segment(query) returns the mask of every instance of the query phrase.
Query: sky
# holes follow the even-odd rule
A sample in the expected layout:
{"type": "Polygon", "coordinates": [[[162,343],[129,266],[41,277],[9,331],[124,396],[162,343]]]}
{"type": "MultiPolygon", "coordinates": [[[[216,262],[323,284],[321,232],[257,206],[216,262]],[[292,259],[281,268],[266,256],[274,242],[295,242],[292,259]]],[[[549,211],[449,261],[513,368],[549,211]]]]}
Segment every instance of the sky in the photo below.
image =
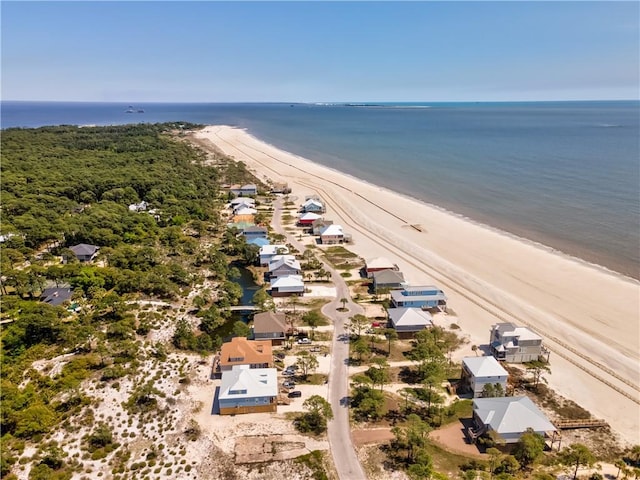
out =
{"type": "Polygon", "coordinates": [[[505,101],[640,99],[640,1],[469,2],[322,2],[221,2],[217,1],[173,2],[165,1],[39,2],[1,1],[1,100],[164,102],[505,101]]]}

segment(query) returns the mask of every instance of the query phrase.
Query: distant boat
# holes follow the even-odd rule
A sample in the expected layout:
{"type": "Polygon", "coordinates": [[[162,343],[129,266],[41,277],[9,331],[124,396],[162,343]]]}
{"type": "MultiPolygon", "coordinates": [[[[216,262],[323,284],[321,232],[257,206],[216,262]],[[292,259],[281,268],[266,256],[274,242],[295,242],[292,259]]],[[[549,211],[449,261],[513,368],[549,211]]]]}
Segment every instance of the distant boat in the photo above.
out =
{"type": "Polygon", "coordinates": [[[129,105],[131,106],[128,106],[127,110],[125,110],[125,113],[134,113],[135,111],[133,107],[133,106],[129,105]]]}
{"type": "Polygon", "coordinates": [[[137,113],[144,113],[144,109],[139,109],[138,108],[137,113]]]}

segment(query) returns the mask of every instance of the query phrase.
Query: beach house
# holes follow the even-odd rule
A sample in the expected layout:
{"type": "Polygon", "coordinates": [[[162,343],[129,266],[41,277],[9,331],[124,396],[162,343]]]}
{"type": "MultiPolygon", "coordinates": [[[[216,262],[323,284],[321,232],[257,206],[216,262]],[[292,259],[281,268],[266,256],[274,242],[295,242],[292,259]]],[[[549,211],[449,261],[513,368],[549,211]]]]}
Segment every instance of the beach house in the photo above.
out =
{"type": "Polygon", "coordinates": [[[340,244],[345,241],[345,235],[342,226],[336,224],[332,224],[327,226],[321,230],[320,235],[320,239],[321,243],[325,245],[340,244]]]}
{"type": "Polygon", "coordinates": [[[493,325],[490,336],[490,344],[491,354],[498,360],[513,363],[520,363],[534,361],[538,360],[542,357],[545,350],[542,344],[542,337],[526,327],[518,327],[512,323],[505,322],[493,325]]]}
{"type": "Polygon", "coordinates": [[[507,444],[517,443],[521,436],[529,429],[545,437],[553,437],[557,429],[529,398],[524,396],[516,397],[475,398],[473,404],[473,426],[464,431],[470,439],[475,442],[478,437],[492,430],[507,444]]]}
{"type": "Polygon", "coordinates": [[[367,278],[372,278],[374,272],[377,272],[387,270],[397,271],[399,270],[398,266],[389,260],[383,257],[378,257],[367,260],[364,268],[367,278]]]}
{"type": "Polygon", "coordinates": [[[311,226],[311,230],[313,235],[320,235],[321,231],[326,227],[333,224],[333,220],[328,220],[321,217],[313,222],[312,222],[311,226]]]}
{"type": "Polygon", "coordinates": [[[299,261],[292,255],[285,255],[277,254],[279,255],[274,255],[268,265],[268,276],[270,279],[292,275],[302,275],[302,270],[299,261]]]}
{"type": "Polygon", "coordinates": [[[430,313],[419,308],[404,308],[389,308],[387,312],[391,326],[396,330],[399,338],[404,339],[411,338],[418,332],[432,326],[432,317],[430,313]]]}
{"type": "Polygon", "coordinates": [[[252,329],[253,335],[253,339],[271,341],[272,345],[282,345],[286,339],[286,335],[289,330],[284,313],[276,313],[271,311],[256,313],[253,318],[253,325],[252,329]]]}
{"type": "Polygon", "coordinates": [[[301,205],[300,211],[306,213],[310,212],[317,213],[324,213],[325,209],[324,205],[319,199],[315,198],[309,198],[301,205]]]}
{"type": "Polygon", "coordinates": [[[379,293],[382,291],[387,291],[401,289],[407,286],[402,272],[394,270],[387,269],[373,272],[371,276],[372,280],[372,288],[374,293],[379,293]]]}
{"type": "Polygon", "coordinates": [[[491,385],[495,388],[498,383],[503,392],[506,392],[507,386],[508,373],[493,356],[482,356],[480,357],[464,357],[462,360],[461,386],[463,391],[470,391],[474,397],[482,397],[486,385],[491,385]]]}
{"type": "Polygon", "coordinates": [[[285,275],[270,279],[271,296],[276,297],[289,296],[296,295],[300,296],[304,295],[305,288],[303,279],[301,275],[285,275]]]}
{"type": "Polygon", "coordinates": [[[393,307],[410,307],[428,309],[437,308],[442,309],[446,309],[446,304],[447,298],[443,291],[434,286],[405,286],[403,289],[391,291],[391,299],[393,307]]]}
{"type": "Polygon", "coordinates": [[[235,185],[230,188],[230,192],[237,197],[249,196],[253,196],[257,195],[257,186],[254,184],[247,184],[243,185],[235,185]]]}
{"type": "Polygon", "coordinates": [[[222,373],[218,397],[220,415],[227,415],[268,412],[276,412],[278,391],[277,372],[276,368],[258,368],[252,369],[245,365],[234,365],[231,369],[222,373]]]}
{"type": "Polygon", "coordinates": [[[239,208],[243,206],[246,207],[255,208],[255,199],[246,197],[239,197],[232,199],[230,202],[230,208],[235,211],[238,207],[239,208]]]}
{"type": "Polygon", "coordinates": [[[93,245],[81,243],[82,244],[75,245],[69,248],[80,262],[90,262],[94,260],[98,253],[100,247],[93,245]]]}
{"type": "Polygon", "coordinates": [[[246,243],[251,245],[255,245],[259,247],[262,247],[270,244],[270,242],[267,238],[257,237],[259,238],[255,238],[247,240],[246,239],[246,243]]]}
{"type": "Polygon", "coordinates": [[[289,254],[289,248],[285,245],[272,245],[268,244],[260,247],[259,253],[259,262],[260,266],[268,266],[271,261],[273,260],[276,255],[285,255],[289,254]]]}
{"type": "Polygon", "coordinates": [[[251,368],[266,368],[273,367],[273,359],[271,342],[267,340],[249,340],[243,337],[233,337],[230,341],[222,344],[219,360],[220,370],[224,372],[232,369],[233,365],[247,365],[251,368]]]}
{"type": "Polygon", "coordinates": [[[247,241],[257,238],[267,238],[268,234],[267,228],[253,225],[247,227],[243,229],[241,235],[243,235],[247,241]]]}
{"type": "Polygon", "coordinates": [[[298,226],[307,227],[312,227],[313,222],[317,220],[322,219],[322,216],[318,214],[312,212],[308,212],[300,215],[297,222],[298,226]]]}

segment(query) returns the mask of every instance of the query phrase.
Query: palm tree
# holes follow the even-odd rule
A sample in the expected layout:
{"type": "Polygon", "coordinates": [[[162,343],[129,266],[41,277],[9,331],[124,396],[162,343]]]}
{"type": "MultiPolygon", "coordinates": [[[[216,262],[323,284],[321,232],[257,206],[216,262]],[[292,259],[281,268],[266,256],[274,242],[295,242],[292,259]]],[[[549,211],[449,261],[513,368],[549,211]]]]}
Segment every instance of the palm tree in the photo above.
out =
{"type": "Polygon", "coordinates": [[[348,299],[344,297],[340,299],[340,301],[342,304],[342,310],[346,310],[346,304],[348,301],[348,299]]]}

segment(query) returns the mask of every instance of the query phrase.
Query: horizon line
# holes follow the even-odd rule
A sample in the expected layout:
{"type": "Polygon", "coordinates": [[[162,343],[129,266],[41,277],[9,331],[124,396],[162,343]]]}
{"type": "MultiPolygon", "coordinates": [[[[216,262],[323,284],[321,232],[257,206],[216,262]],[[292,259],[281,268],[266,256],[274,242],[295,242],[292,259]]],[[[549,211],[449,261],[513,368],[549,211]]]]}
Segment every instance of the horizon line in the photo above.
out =
{"type": "Polygon", "coordinates": [[[378,104],[434,103],[434,104],[443,103],[538,103],[561,102],[628,102],[633,101],[640,102],[640,98],[603,98],[599,99],[560,99],[528,100],[524,99],[518,100],[404,100],[400,101],[388,100],[379,100],[357,101],[352,100],[336,101],[283,101],[279,100],[269,101],[253,101],[249,100],[237,101],[165,101],[153,100],[147,101],[103,100],[45,100],[41,99],[31,100],[27,100],[1,99],[0,102],[7,103],[11,102],[16,103],[93,103],[116,104],[126,104],[130,105],[137,104],[230,104],[288,104],[324,106],[341,105],[364,106],[374,106],[378,104]]]}

